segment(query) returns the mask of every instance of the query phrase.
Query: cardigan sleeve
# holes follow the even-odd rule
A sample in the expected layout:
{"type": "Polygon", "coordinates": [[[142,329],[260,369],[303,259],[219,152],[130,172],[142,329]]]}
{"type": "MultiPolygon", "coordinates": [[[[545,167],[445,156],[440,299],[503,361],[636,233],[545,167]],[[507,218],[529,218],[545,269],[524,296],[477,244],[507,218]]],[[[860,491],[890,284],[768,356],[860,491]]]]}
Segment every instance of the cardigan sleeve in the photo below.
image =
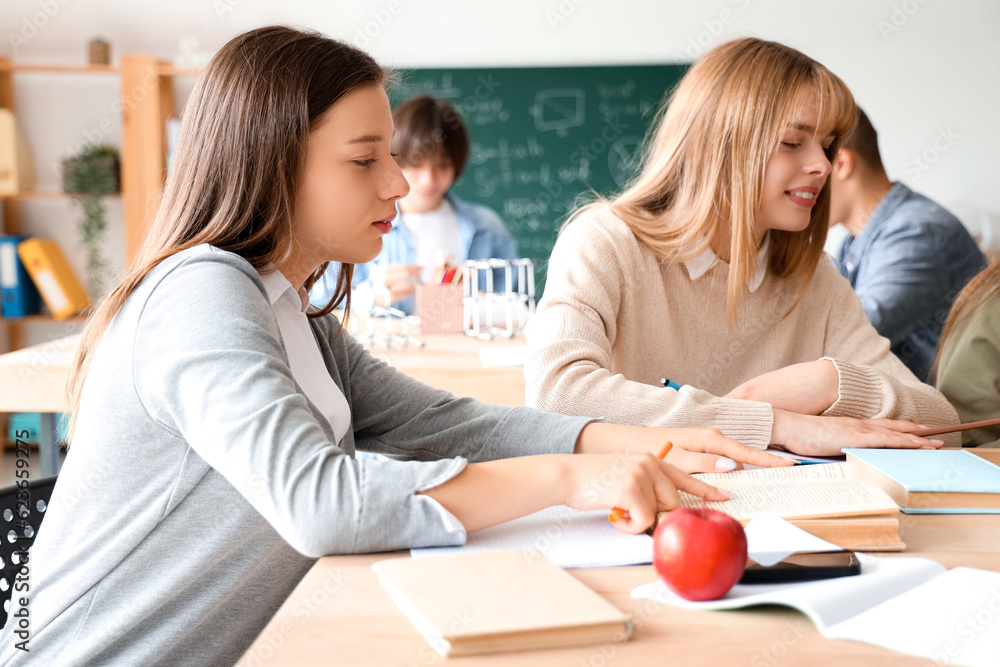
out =
{"type": "Polygon", "coordinates": [[[573,453],[581,429],[592,420],[547,413],[524,407],[513,408],[484,403],[470,398],[457,398],[449,392],[428,386],[398,371],[383,361],[374,357],[350,335],[337,335],[334,331],[329,338],[338,367],[349,370],[341,375],[351,408],[355,440],[357,448],[400,459],[430,460],[452,456],[461,456],[473,462],[547,453],[573,453]]]}
{"type": "MultiPolygon", "coordinates": [[[[832,360],[838,372],[838,399],[822,414],[860,418],[887,418],[912,421],[930,426],[958,423],[957,413],[944,396],[933,387],[922,382],[891,352],[889,340],[879,335],[868,319],[857,296],[846,281],[826,261],[821,261],[815,279],[821,283],[819,291],[828,301],[824,358],[832,360]]],[[[940,436],[948,444],[958,444],[960,438],[955,434],[940,436]]]]}
{"type": "Polygon", "coordinates": [[[642,272],[645,264],[631,231],[610,231],[592,218],[582,218],[569,225],[560,235],[550,259],[544,298],[535,317],[529,322],[526,335],[530,350],[525,372],[527,404],[545,410],[571,415],[602,416],[612,423],[653,426],[719,428],[726,436],[763,450],[770,440],[774,412],[768,403],[718,397],[688,385],[676,392],[631,380],[612,370],[612,350],[618,337],[617,318],[620,305],[628,296],[629,285],[641,284],[643,275],[626,276],[625,271],[642,272]]]}
{"type": "Polygon", "coordinates": [[[302,393],[296,389],[282,346],[278,328],[258,275],[247,262],[231,254],[208,248],[168,271],[148,294],[136,327],[133,360],[133,382],[146,411],[161,427],[180,439],[232,484],[294,549],[308,556],[390,550],[418,546],[461,544],[465,538],[464,531],[437,502],[416,492],[439,485],[460,472],[466,464],[463,457],[432,461],[357,461],[328,440],[302,393]]]}

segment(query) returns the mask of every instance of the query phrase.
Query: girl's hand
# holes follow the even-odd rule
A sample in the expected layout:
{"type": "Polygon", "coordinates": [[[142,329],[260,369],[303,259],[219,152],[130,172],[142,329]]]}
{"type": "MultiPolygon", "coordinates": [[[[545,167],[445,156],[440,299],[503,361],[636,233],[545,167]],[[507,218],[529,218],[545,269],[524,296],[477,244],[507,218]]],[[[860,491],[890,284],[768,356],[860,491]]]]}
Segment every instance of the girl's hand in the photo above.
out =
{"type": "Polygon", "coordinates": [[[791,365],[756,377],[740,385],[727,394],[725,398],[759,401],[770,403],[774,408],[806,415],[819,415],[830,407],[839,398],[839,376],[833,362],[826,358],[814,361],[791,365]]]}
{"type": "Polygon", "coordinates": [[[729,497],[727,492],[691,477],[674,466],[659,459],[652,453],[620,453],[610,454],[574,456],[570,458],[567,483],[568,494],[562,503],[580,510],[621,508],[625,511],[621,519],[613,524],[616,529],[632,534],[640,533],[652,525],[658,512],[673,509],[680,505],[679,489],[711,501],[722,501],[729,497]]]}
{"type": "Polygon", "coordinates": [[[799,454],[813,456],[825,456],[841,454],[841,448],[883,448],[938,449],[944,444],[941,440],[921,438],[908,432],[921,428],[916,423],[884,419],[863,420],[844,417],[826,417],[802,415],[775,409],[771,442],[782,446],[789,451],[799,454]]]}
{"type": "Polygon", "coordinates": [[[767,453],[726,437],[716,428],[682,428],[646,427],[615,425],[595,422],[587,425],[580,434],[575,451],[579,453],[643,452],[655,454],[660,452],[665,442],[671,441],[674,445],[665,460],[686,472],[723,472],[741,468],[743,463],[766,467],[776,467],[792,465],[793,461],[767,453]]]}
{"type": "Polygon", "coordinates": [[[372,281],[375,287],[375,300],[378,305],[387,306],[414,295],[416,290],[416,284],[422,272],[420,265],[392,264],[384,267],[377,267],[372,270],[372,281]]]}

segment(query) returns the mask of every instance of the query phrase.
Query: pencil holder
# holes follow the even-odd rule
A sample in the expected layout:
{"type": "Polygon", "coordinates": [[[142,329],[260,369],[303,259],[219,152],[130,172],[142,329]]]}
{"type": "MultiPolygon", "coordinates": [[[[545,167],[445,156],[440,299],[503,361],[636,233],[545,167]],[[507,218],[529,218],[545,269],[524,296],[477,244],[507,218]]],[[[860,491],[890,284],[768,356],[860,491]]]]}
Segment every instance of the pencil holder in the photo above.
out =
{"type": "Polygon", "coordinates": [[[420,328],[421,334],[434,333],[463,333],[464,329],[463,285],[443,285],[421,284],[416,286],[416,311],[420,319],[420,328]]]}

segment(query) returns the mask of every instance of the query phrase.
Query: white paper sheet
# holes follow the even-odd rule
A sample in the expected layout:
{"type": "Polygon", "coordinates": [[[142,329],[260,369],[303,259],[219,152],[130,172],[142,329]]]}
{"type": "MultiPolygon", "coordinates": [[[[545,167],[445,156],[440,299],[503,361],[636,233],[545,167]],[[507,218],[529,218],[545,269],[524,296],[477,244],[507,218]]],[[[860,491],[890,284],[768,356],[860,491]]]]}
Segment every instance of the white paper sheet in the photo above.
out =
{"type": "Polygon", "coordinates": [[[458,553],[526,548],[537,549],[548,559],[564,568],[603,567],[648,564],[652,562],[652,539],[646,535],[629,535],[614,529],[608,518],[608,510],[581,511],[558,505],[509,522],[469,534],[465,546],[412,549],[411,554],[414,558],[458,553]]]}
{"type": "Polygon", "coordinates": [[[769,566],[794,553],[833,551],[842,551],[841,547],[821,539],[795,526],[771,512],[760,512],[744,527],[748,542],[748,556],[762,565],[769,566]]]}

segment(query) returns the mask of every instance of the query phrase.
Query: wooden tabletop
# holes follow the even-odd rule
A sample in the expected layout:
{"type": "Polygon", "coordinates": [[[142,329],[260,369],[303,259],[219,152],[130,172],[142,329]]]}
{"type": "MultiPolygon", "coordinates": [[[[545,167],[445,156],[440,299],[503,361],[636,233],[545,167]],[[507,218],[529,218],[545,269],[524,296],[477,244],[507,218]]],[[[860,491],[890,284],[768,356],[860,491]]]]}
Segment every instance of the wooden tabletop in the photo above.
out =
{"type": "MultiPolygon", "coordinates": [[[[576,569],[568,571],[635,619],[638,627],[632,641],[591,646],[444,659],[433,652],[380,585],[370,565],[384,558],[406,557],[405,553],[328,557],[319,560],[240,661],[239,667],[346,665],[418,666],[448,664],[469,667],[488,665],[599,667],[610,665],[704,665],[761,667],[807,665],[814,667],[853,665],[930,666],[930,661],[850,640],[834,640],[823,637],[803,613],[777,606],[720,612],[690,611],[630,598],[631,589],[657,579],[652,566],[576,569]]],[[[904,553],[878,555],[931,557],[949,568],[960,565],[1000,571],[1000,515],[902,516],[901,531],[908,548],[904,553]]],[[[1000,463],[1000,451],[990,451],[983,456],[1000,463]]]]}
{"type": "MultiPolygon", "coordinates": [[[[480,351],[515,350],[525,345],[523,337],[485,341],[459,334],[430,334],[419,337],[425,344],[423,348],[413,345],[394,345],[389,348],[377,345],[368,346],[371,353],[404,372],[432,386],[448,390],[459,396],[470,396],[484,401],[511,406],[524,405],[524,383],[522,367],[503,367],[485,368],[480,358],[480,351]]],[[[69,409],[65,391],[67,372],[80,339],[78,334],[0,355],[0,412],[64,412],[69,409]]]]}

